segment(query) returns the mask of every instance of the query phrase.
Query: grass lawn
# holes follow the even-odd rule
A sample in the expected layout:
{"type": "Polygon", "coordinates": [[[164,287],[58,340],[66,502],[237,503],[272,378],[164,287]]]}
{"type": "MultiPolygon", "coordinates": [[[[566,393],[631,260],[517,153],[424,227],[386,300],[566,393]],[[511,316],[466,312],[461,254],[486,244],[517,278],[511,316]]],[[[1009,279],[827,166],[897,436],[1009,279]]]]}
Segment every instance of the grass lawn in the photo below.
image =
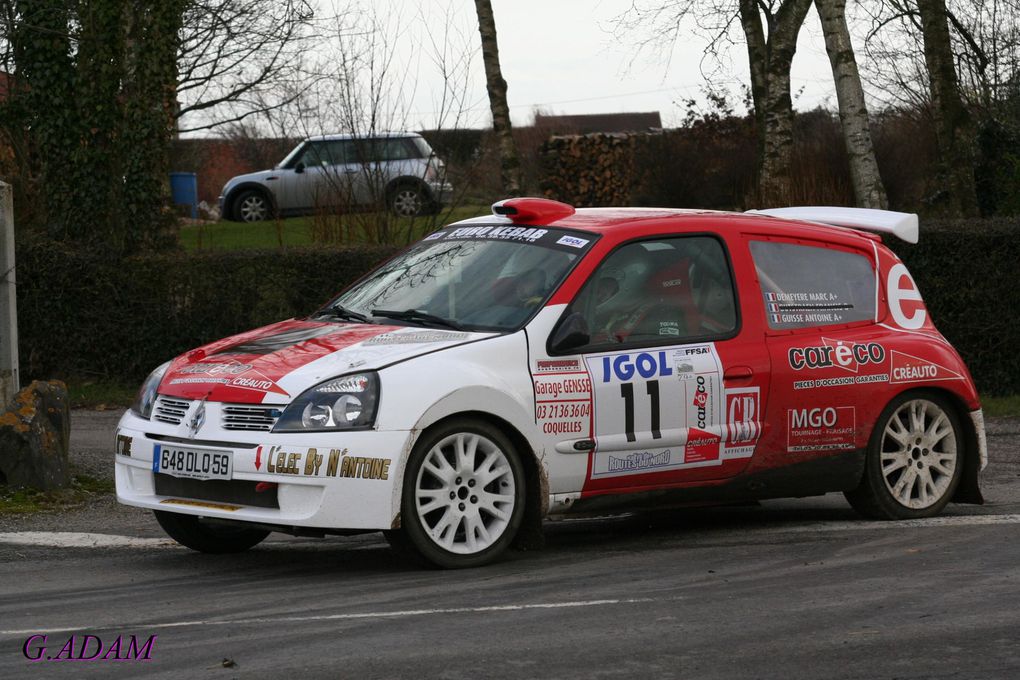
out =
{"type": "Polygon", "coordinates": [[[68,488],[51,491],[42,491],[26,488],[14,488],[0,484],[0,516],[22,514],[48,510],[62,510],[83,505],[92,497],[109,495],[114,492],[114,484],[112,480],[101,480],[85,475],[76,474],[72,478],[71,484],[68,488]]]}
{"type": "Polygon", "coordinates": [[[450,222],[491,213],[489,206],[466,205],[444,210],[439,215],[413,218],[397,218],[381,213],[354,213],[347,215],[309,216],[250,223],[239,223],[226,221],[185,225],[181,227],[180,240],[185,250],[218,249],[273,248],[315,245],[313,235],[316,231],[337,232],[344,234],[343,242],[355,244],[373,242],[365,236],[380,220],[390,219],[389,228],[393,233],[401,235],[412,234],[412,241],[450,222]]]}
{"type": "Polygon", "coordinates": [[[989,416],[995,417],[1002,416],[1020,416],[1020,395],[1013,395],[1001,397],[982,397],[981,399],[983,412],[986,417],[989,416]]]}
{"type": "Polygon", "coordinates": [[[75,408],[89,408],[97,410],[101,410],[130,407],[140,388],[140,383],[136,385],[130,385],[115,381],[107,380],[71,380],[66,383],[68,388],[70,407],[75,408]]]}

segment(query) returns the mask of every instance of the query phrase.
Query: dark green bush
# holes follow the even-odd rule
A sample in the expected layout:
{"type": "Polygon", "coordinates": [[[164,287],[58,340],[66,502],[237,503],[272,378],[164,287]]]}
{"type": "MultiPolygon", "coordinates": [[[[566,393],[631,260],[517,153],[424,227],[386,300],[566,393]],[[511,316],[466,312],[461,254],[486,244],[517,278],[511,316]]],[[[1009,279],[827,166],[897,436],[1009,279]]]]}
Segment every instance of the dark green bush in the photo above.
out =
{"type": "MultiPolygon", "coordinates": [[[[52,243],[21,243],[18,252],[18,291],[20,347],[24,377],[93,376],[138,381],[154,366],[190,348],[267,323],[309,313],[372,266],[396,251],[394,247],[328,248],[174,254],[114,260],[101,253],[78,252],[52,243]]],[[[922,221],[920,244],[912,246],[890,237],[887,241],[909,267],[940,330],[962,354],[983,394],[1020,394],[1020,323],[1012,315],[1020,311],[1020,219],[922,221]]]]}
{"type": "Polygon", "coordinates": [[[92,376],[138,381],[160,363],[184,351],[219,338],[287,318],[308,314],[381,260],[396,252],[395,247],[307,248],[278,251],[251,251],[165,254],[113,259],[102,253],[76,251],[54,243],[35,242],[18,244],[18,300],[21,365],[26,378],[41,376],[92,376]]]}
{"type": "Polygon", "coordinates": [[[1012,315],[1020,310],[1020,218],[993,218],[989,219],[922,220],[920,241],[917,245],[908,245],[893,238],[885,239],[910,269],[939,330],[956,347],[969,367],[980,391],[986,394],[1020,394],[1020,322],[1012,315]]]}

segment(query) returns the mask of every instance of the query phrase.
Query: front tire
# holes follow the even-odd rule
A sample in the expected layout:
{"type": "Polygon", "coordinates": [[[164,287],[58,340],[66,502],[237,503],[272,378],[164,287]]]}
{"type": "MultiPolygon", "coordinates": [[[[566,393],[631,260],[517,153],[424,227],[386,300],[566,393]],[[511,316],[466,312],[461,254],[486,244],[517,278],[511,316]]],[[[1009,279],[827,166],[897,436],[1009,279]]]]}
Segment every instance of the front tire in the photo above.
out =
{"type": "Polygon", "coordinates": [[[866,517],[885,520],[923,518],[938,515],[951,499],[960,481],[963,467],[964,447],[961,424],[955,408],[944,396],[928,392],[911,392],[897,396],[881,413],[869,442],[864,474],[859,487],[844,494],[854,509],[866,517]]]}
{"type": "Polygon", "coordinates": [[[412,451],[404,474],[401,510],[402,526],[400,535],[391,537],[391,541],[402,547],[410,548],[427,562],[442,568],[462,568],[480,566],[498,558],[512,542],[520,527],[525,509],[525,475],[518,453],[507,437],[495,427],[485,422],[471,419],[458,419],[442,425],[421,438],[412,451]]]}
{"type": "Polygon", "coordinates": [[[233,211],[236,220],[247,223],[264,221],[272,217],[272,207],[268,198],[263,192],[253,189],[242,192],[235,198],[233,211]]]}
{"type": "Polygon", "coordinates": [[[213,526],[202,523],[196,516],[153,510],[156,520],[168,535],[182,545],[196,551],[213,554],[223,554],[244,552],[262,541],[269,535],[270,531],[228,526],[213,526]]]}

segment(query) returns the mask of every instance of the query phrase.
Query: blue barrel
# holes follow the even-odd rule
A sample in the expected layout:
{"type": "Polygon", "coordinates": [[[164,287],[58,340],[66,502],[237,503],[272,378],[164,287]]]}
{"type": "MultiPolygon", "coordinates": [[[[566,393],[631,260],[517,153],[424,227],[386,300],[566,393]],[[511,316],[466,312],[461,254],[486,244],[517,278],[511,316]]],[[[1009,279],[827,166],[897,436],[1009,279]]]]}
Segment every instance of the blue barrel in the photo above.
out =
{"type": "Polygon", "coordinates": [[[170,180],[172,200],[175,205],[186,205],[190,206],[190,212],[192,219],[197,218],[198,203],[197,174],[192,172],[172,172],[170,175],[170,180]]]}

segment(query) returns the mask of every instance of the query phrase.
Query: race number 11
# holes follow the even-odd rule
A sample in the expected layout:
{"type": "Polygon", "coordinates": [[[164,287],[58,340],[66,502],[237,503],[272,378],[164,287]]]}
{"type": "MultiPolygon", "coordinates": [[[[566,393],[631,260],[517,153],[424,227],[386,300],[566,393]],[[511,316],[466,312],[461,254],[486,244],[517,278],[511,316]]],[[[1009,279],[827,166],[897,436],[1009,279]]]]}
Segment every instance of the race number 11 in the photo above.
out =
{"type": "MultiPolygon", "coordinates": [[[[633,383],[621,383],[620,388],[622,397],[625,403],[625,430],[627,442],[632,442],[636,440],[635,429],[635,406],[634,387],[633,383]]],[[[646,383],[647,393],[650,399],[650,413],[652,439],[661,439],[660,422],[660,407],[659,384],[658,380],[651,380],[646,383]]]]}

